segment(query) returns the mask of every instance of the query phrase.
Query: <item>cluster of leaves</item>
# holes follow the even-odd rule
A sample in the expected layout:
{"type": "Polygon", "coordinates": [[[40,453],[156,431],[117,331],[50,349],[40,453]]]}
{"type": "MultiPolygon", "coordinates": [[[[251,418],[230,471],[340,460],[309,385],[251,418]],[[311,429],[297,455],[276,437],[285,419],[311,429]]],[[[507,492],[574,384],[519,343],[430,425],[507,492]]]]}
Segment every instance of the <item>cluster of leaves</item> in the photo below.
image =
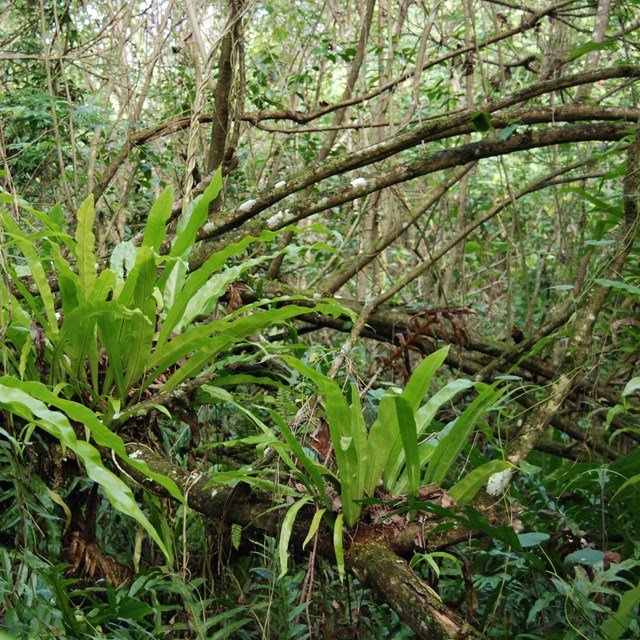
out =
{"type": "MultiPolygon", "coordinates": [[[[202,382],[216,377],[234,347],[245,343],[248,337],[310,310],[293,299],[252,302],[220,318],[214,312],[229,285],[272,255],[230,263],[251,244],[278,238],[271,232],[230,245],[190,273],[186,259],[221,184],[220,175],[182,217],[171,244],[165,241],[174,198],[167,189],[153,206],[138,245],[127,241],[114,249],[109,265],[97,265],[93,235],[94,209],[90,198],[79,209],[74,237],[65,232],[59,209],[46,215],[20,202],[21,222],[2,208],[7,271],[13,285],[2,284],[4,377],[0,378],[0,405],[8,418],[2,441],[3,463],[12,482],[4,487],[3,503],[12,504],[3,526],[8,538],[24,527],[25,514],[48,527],[54,558],[61,555],[60,528],[51,515],[59,507],[71,518],[63,495],[24,471],[29,454],[42,432],[76,456],[88,478],[97,483],[115,508],[135,519],[173,564],[179,544],[169,526],[146,514],[125,482],[105,465],[100,450],[107,450],[166,488],[179,502],[184,500],[174,483],[129,455],[118,432],[129,420],[152,407],[172,417],[162,402],[195,384],[201,389],[198,402],[230,405],[259,429],[259,435],[234,441],[273,447],[306,491],[287,490],[294,503],[287,505],[278,546],[281,580],[299,581],[299,575],[288,576],[290,539],[299,509],[314,502],[317,510],[306,539],[311,540],[323,519],[333,526],[339,577],[344,578],[342,526],[354,527],[379,485],[387,496],[406,496],[409,507],[418,501],[422,485],[449,486],[448,494],[464,508],[492,474],[510,469],[506,461],[487,460],[468,444],[470,434],[505,397],[506,388],[454,379],[429,397],[430,383],[448,355],[446,346],[422,360],[403,390],[390,389],[381,395],[373,420],[368,421],[357,387],[338,383],[291,354],[278,353],[281,362],[313,384],[322,396],[335,458],[335,469],[302,445],[283,416],[271,408],[266,421],[242,404],[234,392],[241,378],[218,380],[231,391],[202,382]],[[477,395],[459,415],[444,426],[435,418],[457,395],[475,388],[477,395]],[[476,466],[460,478],[451,477],[463,450],[476,466]],[[331,494],[339,490],[342,510],[337,513],[331,494]]],[[[4,622],[21,635],[35,632],[28,611],[42,609],[38,630],[42,636],[61,628],[71,636],[148,637],[150,630],[164,627],[177,597],[190,604],[189,618],[198,637],[226,637],[232,628],[239,638],[251,622],[245,607],[227,602],[215,616],[202,617],[221,603],[198,596],[199,582],[186,583],[167,570],[143,573],[129,584],[88,589],[65,575],[66,565],[44,562],[26,548],[24,557],[3,549],[3,592],[12,594],[4,622]]],[[[560,606],[550,622],[554,593],[564,597],[579,618],[567,624],[597,631],[604,638],[618,638],[637,624],[633,612],[640,598],[632,577],[639,567],[636,559],[605,566],[605,553],[585,553],[583,546],[562,560],[574,573],[558,570],[559,563],[550,559],[549,566],[526,550],[548,539],[534,531],[519,538],[512,531],[496,531],[468,511],[470,528],[485,531],[497,541],[494,550],[476,555],[485,568],[502,559],[543,576],[552,568],[554,576],[529,612],[524,605],[537,585],[510,590],[480,571],[474,588],[484,597],[479,612],[495,636],[517,623],[532,624],[544,613],[545,623],[566,629],[560,606]],[[491,613],[498,603],[514,617],[497,624],[491,613]],[[588,603],[595,592],[604,596],[595,608],[588,603]],[[624,594],[611,590],[616,582],[626,585],[624,594]]],[[[620,492],[636,492],[635,458],[630,455],[610,470],[620,492]]],[[[219,481],[259,483],[253,470],[245,466],[214,474],[219,481]]],[[[299,606],[295,616],[281,617],[285,634],[300,634],[299,606]]],[[[314,300],[318,311],[335,314],[345,312],[334,303],[314,300]]],[[[279,595],[284,610],[293,606],[290,589],[279,595]]],[[[442,573],[441,591],[455,590],[442,573]]],[[[575,522],[586,523],[586,515],[574,513],[575,522]]],[[[424,566],[438,567],[432,556],[424,566]]],[[[593,500],[593,492],[585,491],[585,500],[593,500]]]]}
{"type": "MultiPolygon", "coordinates": [[[[168,555],[169,550],[136,503],[127,485],[104,466],[96,445],[112,452],[165,487],[176,499],[183,500],[173,481],[150,471],[145,464],[128,456],[117,428],[153,402],[152,385],[161,394],[169,394],[210,367],[216,356],[265,328],[308,311],[308,307],[292,304],[264,309],[260,301],[242,310],[255,312],[243,315],[238,312],[200,324],[195,319],[210,315],[229,284],[268,256],[225,269],[226,261],[253,242],[272,239],[268,232],[255,239],[250,237],[211,256],[198,270],[188,273],[187,256],[206,217],[207,205],[220,192],[220,173],[182,219],[167,256],[159,256],[173,204],[172,189],[165,190],[153,207],[139,248],[129,241],[114,249],[109,267],[99,269],[94,251],[94,210],[91,196],[79,207],[75,238],[62,231],[59,208],[47,216],[22,202],[23,225],[18,224],[7,208],[0,211],[5,232],[5,245],[11,256],[6,267],[16,292],[0,284],[3,306],[5,376],[0,379],[0,407],[29,426],[21,440],[27,443],[34,426],[49,433],[82,462],[89,477],[100,485],[114,506],[136,519],[168,555]],[[35,295],[21,280],[29,274],[37,291],[35,295]],[[54,294],[50,278],[58,285],[59,297],[54,294]]],[[[318,303],[325,313],[338,313],[336,305],[318,303]]]]}
{"type": "MultiPolygon", "coordinates": [[[[448,384],[421,406],[433,376],[444,360],[448,351],[447,346],[424,359],[400,394],[390,390],[381,397],[376,420],[367,427],[359,394],[355,386],[351,385],[351,404],[346,398],[337,382],[292,357],[284,357],[285,361],[316,384],[323,397],[339,475],[344,522],[350,529],[356,525],[361,513],[363,499],[374,496],[380,480],[384,489],[395,497],[405,493],[410,500],[416,500],[423,479],[425,485],[441,486],[456,462],[478,420],[494,406],[504,391],[482,384],[478,385],[479,395],[458,418],[440,430],[434,429],[434,419],[438,411],[459,392],[474,385],[468,380],[457,380],[448,384]]],[[[509,467],[505,461],[497,460],[488,463],[468,474],[448,492],[460,506],[468,503],[490,476],[509,467]]],[[[304,452],[285,423],[280,420],[280,430],[315,484],[327,506],[329,502],[324,486],[319,465],[304,452]]],[[[341,520],[337,519],[337,538],[341,539],[341,520]]]]}

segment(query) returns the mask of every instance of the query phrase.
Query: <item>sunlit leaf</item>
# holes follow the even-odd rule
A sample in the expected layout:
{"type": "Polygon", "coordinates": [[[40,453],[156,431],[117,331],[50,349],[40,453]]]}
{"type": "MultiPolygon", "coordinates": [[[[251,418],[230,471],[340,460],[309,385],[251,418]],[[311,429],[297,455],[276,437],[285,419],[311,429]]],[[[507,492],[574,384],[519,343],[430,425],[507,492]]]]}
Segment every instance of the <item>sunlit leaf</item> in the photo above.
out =
{"type": "Polygon", "coordinates": [[[303,506],[311,501],[311,497],[307,496],[294,503],[287,511],[281,525],[278,545],[280,565],[281,569],[278,578],[282,578],[287,573],[289,553],[288,548],[296,517],[299,511],[303,506]]]}
{"type": "Polygon", "coordinates": [[[94,251],[95,243],[95,237],[93,232],[93,228],[95,217],[95,213],[93,195],[90,194],[83,202],[79,208],[77,214],[77,219],[78,223],[75,237],[77,244],[77,265],[79,277],[79,291],[84,300],[88,300],[97,276],[96,259],[94,251]]]}

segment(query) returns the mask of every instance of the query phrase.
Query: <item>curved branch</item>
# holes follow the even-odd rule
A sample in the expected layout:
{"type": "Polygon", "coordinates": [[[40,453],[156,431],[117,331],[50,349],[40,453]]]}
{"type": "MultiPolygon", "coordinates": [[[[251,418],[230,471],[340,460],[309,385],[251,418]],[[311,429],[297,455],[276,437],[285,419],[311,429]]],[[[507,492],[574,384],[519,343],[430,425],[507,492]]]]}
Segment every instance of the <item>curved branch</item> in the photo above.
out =
{"type": "MultiPolygon", "coordinates": [[[[620,77],[640,78],[640,68],[623,65],[541,82],[497,101],[486,101],[473,110],[466,110],[451,114],[446,114],[415,129],[344,157],[336,158],[296,174],[288,180],[286,185],[278,189],[271,189],[269,198],[261,209],[255,206],[250,210],[253,214],[270,206],[286,197],[327,177],[376,162],[449,131],[456,135],[470,131],[469,120],[478,110],[493,113],[544,94],[572,87],[620,77]]],[[[107,167],[93,189],[94,199],[99,200],[120,167],[134,148],[159,137],[165,136],[190,127],[191,117],[178,117],[132,134],[119,150],[109,161],[107,167]]],[[[584,105],[571,105],[565,108],[581,115],[579,119],[627,119],[622,112],[631,110],[612,110],[584,105]]],[[[494,127],[505,126],[519,116],[513,114],[505,116],[504,125],[494,119],[494,127]]],[[[544,121],[562,121],[562,108],[553,109],[553,117],[544,121]]],[[[210,123],[215,119],[215,114],[201,114],[200,123],[210,123]]]]}
{"type": "MultiPolygon", "coordinates": [[[[594,324],[611,289],[595,281],[578,302],[572,334],[556,376],[550,385],[547,396],[528,416],[518,436],[511,442],[507,452],[507,459],[517,466],[529,453],[543,436],[551,420],[573,388],[580,377],[584,366],[588,358],[594,324]]],[[[602,279],[615,279],[620,276],[625,260],[631,249],[640,225],[638,202],[640,198],[640,135],[636,134],[635,138],[628,150],[627,167],[624,182],[624,220],[612,235],[615,241],[610,250],[602,259],[598,271],[602,279]]]]}
{"type": "MultiPolygon", "coordinates": [[[[279,229],[317,213],[324,211],[382,189],[419,177],[486,158],[499,156],[519,151],[559,144],[597,140],[614,141],[624,138],[630,131],[628,126],[613,124],[549,127],[542,131],[531,131],[513,135],[505,141],[489,139],[426,155],[422,158],[400,165],[385,173],[349,188],[323,192],[315,196],[301,199],[290,207],[287,212],[269,224],[259,219],[249,224],[244,224],[260,210],[264,209],[274,197],[273,192],[279,192],[287,186],[275,189],[247,207],[243,206],[220,217],[220,222],[205,225],[198,237],[199,241],[216,238],[216,243],[209,243],[192,257],[192,267],[197,267],[205,260],[207,255],[219,245],[235,242],[248,235],[259,233],[266,225],[273,229],[279,229]],[[225,233],[241,227],[236,233],[225,233]]],[[[388,300],[417,275],[412,272],[399,284],[385,293],[381,301],[388,300]]]]}
{"type": "MultiPolygon", "coordinates": [[[[470,119],[479,112],[493,113],[545,93],[610,77],[620,77],[620,73],[640,78],[640,68],[630,67],[618,67],[540,83],[495,103],[487,102],[473,110],[468,109],[427,124],[379,143],[307,168],[289,177],[285,184],[278,187],[271,186],[257,196],[251,205],[220,215],[207,237],[214,236],[216,231],[224,232],[239,225],[292,194],[329,177],[364,167],[388,158],[400,152],[433,140],[470,131],[470,119]]],[[[494,117],[493,126],[498,129],[517,120],[524,124],[555,123],[563,121],[563,110],[551,108],[537,108],[510,113],[505,113],[494,117]]],[[[568,109],[567,121],[597,119],[598,108],[568,109]]],[[[637,113],[632,112],[630,118],[637,119],[637,113]]],[[[618,110],[616,120],[623,114],[618,110]]],[[[512,140],[513,135],[505,144],[512,140]]]]}
{"type": "MultiPolygon", "coordinates": [[[[400,84],[412,78],[417,74],[415,68],[363,95],[348,98],[336,103],[308,112],[286,110],[245,113],[241,118],[255,125],[264,120],[289,120],[302,124],[306,124],[329,113],[351,106],[364,103],[384,93],[391,91],[400,84]]],[[[532,29],[546,16],[552,14],[561,8],[574,2],[574,0],[560,0],[562,1],[535,12],[525,20],[517,27],[499,33],[480,42],[458,48],[453,51],[431,59],[421,67],[421,71],[425,71],[451,59],[486,47],[532,29]]]]}

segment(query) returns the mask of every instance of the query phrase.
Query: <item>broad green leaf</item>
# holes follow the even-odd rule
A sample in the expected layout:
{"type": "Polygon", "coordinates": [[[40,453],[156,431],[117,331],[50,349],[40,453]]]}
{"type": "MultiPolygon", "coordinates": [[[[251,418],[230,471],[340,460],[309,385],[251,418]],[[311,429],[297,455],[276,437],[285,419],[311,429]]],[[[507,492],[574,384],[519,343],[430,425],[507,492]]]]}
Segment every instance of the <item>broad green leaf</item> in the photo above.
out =
{"type": "Polygon", "coordinates": [[[503,141],[507,140],[512,134],[516,132],[516,131],[520,125],[517,123],[512,123],[505,127],[500,130],[498,134],[498,138],[503,141]]]}
{"type": "Polygon", "coordinates": [[[174,190],[172,184],[163,191],[151,207],[146,224],[142,244],[143,247],[150,247],[155,253],[159,253],[161,246],[166,234],[166,222],[171,216],[174,198],[174,190]]]}
{"type": "MultiPolygon", "coordinates": [[[[209,257],[201,267],[187,276],[185,266],[178,262],[167,266],[171,270],[168,275],[160,278],[158,286],[162,291],[169,309],[158,338],[158,345],[163,345],[167,340],[170,334],[177,331],[177,326],[184,327],[187,323],[185,315],[188,308],[194,305],[193,301],[196,297],[201,310],[220,296],[225,277],[224,273],[219,276],[223,279],[213,287],[210,300],[203,299],[202,292],[214,272],[222,270],[229,259],[242,253],[247,247],[256,242],[267,242],[277,237],[278,232],[264,231],[258,237],[248,236],[236,243],[232,243],[209,257]]],[[[237,270],[239,274],[247,270],[239,266],[237,270]]],[[[227,284],[234,280],[229,279],[227,284]]]]}
{"type": "Polygon", "coordinates": [[[640,483],[640,474],[637,474],[627,479],[620,487],[616,493],[616,496],[620,493],[625,489],[630,486],[640,483]]]}
{"type": "Polygon", "coordinates": [[[62,371],[68,370],[74,380],[83,381],[87,380],[86,368],[88,363],[91,374],[95,375],[97,367],[97,347],[96,318],[103,311],[95,305],[103,306],[99,303],[84,302],[71,311],[64,319],[57,337],[53,342],[54,347],[52,356],[51,377],[52,383],[62,371]],[[89,357],[90,362],[86,363],[89,357]]]}
{"type": "Polygon", "coordinates": [[[140,312],[122,319],[122,329],[124,336],[129,342],[130,346],[125,353],[125,385],[128,389],[136,384],[147,367],[151,356],[156,320],[156,303],[153,293],[156,277],[156,268],[152,250],[148,247],[141,247],[138,252],[134,269],[137,273],[132,303],[133,309],[140,312]]]}
{"type": "Polygon", "coordinates": [[[228,322],[236,317],[244,315],[251,311],[260,310],[265,307],[292,305],[298,302],[303,303],[307,308],[315,313],[337,317],[349,316],[351,320],[355,320],[357,316],[353,311],[333,299],[310,299],[304,296],[283,296],[272,298],[264,298],[258,301],[245,305],[229,315],[225,318],[228,322]]]}
{"type": "MultiPolygon", "coordinates": [[[[228,325],[226,321],[215,321],[208,323],[192,327],[186,332],[174,338],[160,348],[157,346],[149,362],[149,368],[157,371],[157,376],[163,373],[170,367],[183,358],[206,345],[212,334],[219,332],[224,332],[228,325]]],[[[152,379],[148,379],[144,384],[148,384],[152,379]]]]}
{"type": "MultiPolygon", "coordinates": [[[[198,349],[162,386],[161,391],[167,391],[202,371],[205,367],[210,366],[216,354],[255,333],[259,333],[266,329],[298,315],[309,313],[310,308],[294,305],[289,305],[278,308],[273,308],[232,320],[216,321],[208,324],[209,332],[219,330],[219,335],[209,339],[207,343],[200,345],[198,349]]],[[[171,341],[169,345],[181,338],[187,336],[192,332],[188,332],[171,341]]],[[[189,346],[188,338],[185,344],[181,343],[182,347],[189,346]]],[[[163,371],[155,370],[154,377],[163,371]]],[[[165,352],[166,346],[160,351],[165,352]]],[[[156,361],[152,358],[151,365],[156,361]]]]}
{"type": "Polygon", "coordinates": [[[492,475],[513,467],[509,462],[502,460],[495,460],[486,463],[468,473],[451,488],[447,491],[450,496],[459,506],[463,506],[469,503],[482,488],[492,475]]]}
{"type": "Polygon", "coordinates": [[[283,360],[315,383],[319,391],[324,397],[324,404],[337,465],[339,470],[343,511],[345,521],[348,527],[353,527],[356,523],[361,511],[361,505],[354,501],[362,499],[363,495],[359,491],[364,482],[359,477],[358,452],[353,443],[351,408],[348,404],[341,389],[336,382],[304,364],[299,360],[290,356],[283,356],[283,360]],[[341,446],[344,438],[351,438],[347,447],[341,446]]]}
{"type": "Polygon", "coordinates": [[[336,517],[334,525],[333,534],[334,551],[336,556],[336,561],[338,572],[341,582],[344,582],[345,570],[343,540],[343,513],[339,513],[336,517]]]}
{"type": "MultiPolygon", "coordinates": [[[[420,404],[427,394],[433,376],[443,363],[450,348],[446,346],[426,357],[415,370],[401,395],[408,401],[415,417],[414,424],[418,438],[423,433],[425,428],[424,419],[420,417],[424,407],[419,409],[420,404]]],[[[384,468],[384,485],[395,493],[400,489],[397,482],[406,461],[403,441],[398,430],[396,436],[385,444],[389,451],[388,462],[384,468]]],[[[399,421],[387,412],[383,416],[392,424],[399,421]]],[[[430,400],[425,406],[433,406],[430,400]]],[[[404,482],[402,482],[402,491],[404,491],[404,482]]],[[[377,426],[374,422],[372,430],[377,426]]],[[[380,437],[376,433],[375,440],[380,437]]],[[[446,397],[442,395],[438,398],[446,397]]]]}
{"type": "Polygon", "coordinates": [[[562,191],[566,191],[572,193],[576,193],[589,202],[594,206],[594,211],[604,212],[612,215],[616,218],[622,218],[623,214],[623,206],[616,201],[612,204],[594,194],[599,192],[591,192],[585,189],[577,187],[568,187],[562,191]]]}
{"type": "Polygon", "coordinates": [[[401,396],[408,402],[411,409],[414,414],[418,411],[421,403],[427,394],[433,376],[443,363],[448,355],[449,349],[449,344],[423,359],[411,376],[401,396]]]}
{"type": "Polygon", "coordinates": [[[605,279],[596,279],[595,282],[602,286],[625,291],[631,294],[636,295],[640,295],[640,287],[621,281],[605,279]]]}
{"type": "Polygon", "coordinates": [[[70,419],[86,427],[97,444],[113,452],[141,473],[164,487],[175,499],[184,504],[185,500],[175,482],[170,478],[158,473],[151,471],[146,463],[128,455],[123,440],[102,423],[93,411],[82,404],[56,396],[44,384],[37,382],[21,382],[10,376],[0,377],[0,384],[16,389],[42,402],[59,409],[70,419]]]}
{"type": "Polygon", "coordinates": [[[308,532],[303,543],[302,548],[304,549],[308,543],[313,537],[316,533],[319,527],[322,517],[327,510],[323,508],[316,511],[313,518],[308,532]]]}
{"type": "Polygon", "coordinates": [[[101,314],[97,317],[98,328],[102,345],[106,352],[109,364],[105,376],[102,393],[104,395],[111,395],[111,385],[115,382],[118,398],[122,401],[128,400],[128,390],[124,380],[124,365],[120,335],[121,321],[122,317],[118,312],[118,307],[114,306],[111,310],[101,314]]]}
{"type": "Polygon", "coordinates": [[[142,526],[156,542],[165,555],[170,557],[161,538],[139,507],[129,487],[117,476],[105,467],[96,448],[86,441],[78,440],[74,430],[66,416],[62,413],[48,409],[44,403],[21,389],[4,385],[6,378],[0,380],[0,406],[26,420],[32,421],[60,441],[61,445],[73,451],[84,466],[88,476],[100,485],[106,496],[116,509],[133,518],[142,526]]]}
{"type": "Polygon", "coordinates": [[[96,258],[94,253],[95,243],[95,237],[93,233],[93,228],[95,217],[94,201],[92,193],[82,203],[77,213],[77,226],[75,239],[77,243],[77,265],[79,277],[79,292],[83,300],[88,300],[92,290],[96,277],[96,258]]]}
{"type": "MultiPolygon", "coordinates": [[[[37,251],[30,237],[23,233],[19,226],[6,210],[0,209],[0,214],[6,235],[10,235],[26,259],[26,263],[39,293],[46,317],[46,322],[40,322],[47,333],[53,335],[58,334],[58,325],[55,308],[55,300],[37,251]]],[[[37,311],[36,301],[30,294],[24,295],[26,288],[20,285],[19,289],[34,311],[37,311]]],[[[14,283],[18,285],[19,279],[14,277],[14,283]]]]}
{"type": "Polygon", "coordinates": [[[479,395],[455,421],[451,429],[439,442],[430,459],[425,476],[425,484],[440,484],[456,463],[458,457],[468,440],[469,436],[479,420],[495,403],[505,391],[506,387],[501,390],[496,390],[492,387],[478,383],[477,384],[482,390],[479,395]]]}
{"type": "Polygon", "coordinates": [[[604,621],[600,628],[600,635],[608,640],[617,640],[629,629],[632,619],[637,617],[637,612],[640,601],[640,582],[636,587],[627,591],[622,596],[618,608],[612,616],[604,621]]]}
{"type": "Polygon", "coordinates": [[[590,52],[608,49],[609,50],[615,50],[617,46],[616,40],[612,38],[613,39],[608,39],[601,42],[597,42],[592,40],[585,43],[573,49],[568,56],[568,61],[572,61],[590,52]]]}
{"type": "MultiPolygon", "coordinates": [[[[164,306],[168,313],[172,313],[176,298],[183,289],[189,270],[189,265],[188,260],[179,257],[173,258],[166,256],[161,256],[164,263],[164,270],[158,279],[157,285],[162,297],[164,306]]],[[[178,320],[180,316],[176,314],[178,320]]],[[[168,336],[170,332],[166,334],[168,336]]]]}
{"type": "Polygon", "coordinates": [[[640,376],[636,376],[627,382],[623,390],[621,395],[624,397],[633,393],[640,389],[640,376]]]}
{"type": "Polygon", "coordinates": [[[550,535],[546,533],[540,532],[530,532],[526,533],[518,534],[518,539],[522,548],[526,548],[536,546],[550,539],[550,535]]]}
{"type": "Polygon", "coordinates": [[[51,209],[49,213],[50,224],[54,225],[58,228],[61,228],[66,222],[64,213],[61,206],[59,204],[55,204],[51,209]]]}
{"type": "Polygon", "coordinates": [[[405,464],[405,471],[407,479],[407,494],[410,499],[417,498],[420,485],[420,466],[418,444],[414,414],[408,401],[402,396],[396,396],[394,399],[396,406],[398,424],[404,452],[405,464]]]}
{"type": "MultiPolygon", "coordinates": [[[[415,416],[416,430],[418,439],[424,438],[425,434],[429,430],[438,411],[460,392],[473,387],[473,382],[466,379],[458,379],[449,383],[433,395],[417,412],[415,416]]],[[[384,472],[384,483],[387,488],[397,495],[406,492],[406,477],[401,475],[405,460],[401,442],[399,436],[390,447],[389,460],[384,472]]],[[[419,445],[419,463],[421,468],[426,464],[435,450],[441,438],[445,436],[452,426],[444,428],[434,436],[426,440],[419,445]]]]}
{"type": "Polygon", "coordinates": [[[204,192],[195,200],[180,221],[170,253],[172,257],[182,257],[192,249],[198,231],[207,219],[208,213],[208,206],[218,195],[222,187],[222,180],[221,169],[218,168],[204,192]]]}
{"type": "Polygon", "coordinates": [[[279,557],[281,570],[278,578],[280,579],[285,576],[287,572],[289,555],[288,550],[290,539],[297,514],[302,507],[311,501],[311,497],[307,496],[293,504],[287,511],[283,520],[281,527],[278,546],[279,550],[279,557]]]}
{"type": "Polygon", "coordinates": [[[123,316],[130,315],[141,312],[130,311],[112,301],[89,301],[81,304],[65,318],[55,342],[52,357],[52,375],[56,375],[57,367],[67,368],[63,355],[69,355],[77,376],[83,376],[82,370],[85,358],[91,346],[96,344],[96,336],[95,327],[97,319],[104,314],[117,313],[123,316]]]}
{"type": "Polygon", "coordinates": [[[354,492],[357,500],[364,498],[364,488],[365,478],[369,462],[367,436],[367,430],[360,397],[357,388],[352,383],[351,388],[351,403],[350,407],[351,421],[350,429],[355,458],[356,467],[353,480],[355,484],[354,492]]]}
{"type": "Polygon", "coordinates": [[[104,269],[98,277],[94,285],[91,297],[91,301],[105,301],[109,296],[109,295],[114,289],[116,282],[116,276],[110,269],[104,269]]]}
{"type": "Polygon", "coordinates": [[[579,564],[590,566],[597,564],[604,559],[605,555],[602,551],[586,547],[586,548],[575,551],[566,555],[563,562],[568,565],[579,564]]]}
{"type": "MultiPolygon", "coordinates": [[[[63,314],[69,314],[79,303],[78,295],[79,281],[79,277],[65,257],[63,257],[61,247],[55,242],[49,240],[49,245],[54,267],[57,274],[60,293],[60,301],[62,305],[63,314]]],[[[75,240],[73,244],[75,248],[75,240]]]]}
{"type": "Polygon", "coordinates": [[[452,400],[456,395],[473,387],[473,381],[466,379],[457,379],[448,383],[431,397],[418,411],[416,417],[416,422],[418,434],[420,436],[424,435],[427,431],[433,420],[442,407],[452,400]]]}
{"type": "MultiPolygon", "coordinates": [[[[199,286],[197,290],[192,291],[183,314],[173,329],[173,333],[180,333],[185,326],[189,326],[198,315],[210,313],[220,297],[224,295],[229,285],[241,278],[242,274],[264,262],[272,260],[276,255],[268,254],[257,259],[245,260],[240,264],[229,268],[219,273],[215,273],[199,286]]],[[[188,280],[185,290],[192,290],[191,284],[188,280]]]]}
{"type": "Polygon", "coordinates": [[[126,275],[132,271],[134,267],[138,248],[130,241],[125,241],[117,245],[111,253],[109,263],[111,271],[115,274],[117,283],[114,292],[114,299],[118,299],[124,286],[126,279],[126,275]]]}
{"type": "MultiPolygon", "coordinates": [[[[380,400],[377,417],[370,429],[368,441],[368,450],[369,462],[365,476],[364,487],[365,495],[372,496],[379,480],[385,473],[385,487],[387,475],[386,471],[397,460],[390,460],[391,452],[396,449],[397,442],[401,441],[398,423],[397,410],[393,394],[388,393],[380,400]]],[[[403,464],[399,463],[400,469],[403,464]]]]}

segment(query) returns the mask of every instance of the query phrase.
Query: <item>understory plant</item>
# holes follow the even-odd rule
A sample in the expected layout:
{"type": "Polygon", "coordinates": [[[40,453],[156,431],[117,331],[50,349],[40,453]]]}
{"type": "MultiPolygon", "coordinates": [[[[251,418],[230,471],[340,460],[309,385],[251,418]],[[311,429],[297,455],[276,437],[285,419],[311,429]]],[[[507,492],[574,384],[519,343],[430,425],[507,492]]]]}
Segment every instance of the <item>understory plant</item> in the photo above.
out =
{"type": "MultiPolygon", "coordinates": [[[[282,357],[287,363],[314,383],[322,396],[338,471],[344,522],[348,528],[354,527],[360,517],[363,499],[374,496],[379,483],[389,496],[406,495],[409,500],[416,500],[422,485],[441,486],[455,465],[473,430],[485,415],[496,407],[507,388],[459,379],[448,383],[422,404],[428,393],[432,378],[446,358],[449,347],[445,346],[425,358],[416,369],[403,390],[390,389],[382,396],[375,421],[368,428],[357,388],[352,383],[345,394],[337,382],[291,356],[282,357]],[[461,392],[475,387],[477,396],[458,417],[441,428],[435,420],[439,410],[461,392]]],[[[509,468],[510,464],[503,460],[493,460],[482,465],[467,474],[447,491],[460,506],[468,503],[491,475],[509,468]]],[[[318,478],[318,463],[302,452],[299,459],[312,477],[318,478]]],[[[285,439],[291,442],[291,435],[285,425],[285,439]]]]}
{"type": "MultiPolygon", "coordinates": [[[[42,429],[78,458],[90,479],[99,484],[113,505],[143,526],[171,561],[170,547],[140,509],[128,485],[104,465],[99,448],[113,452],[120,459],[163,486],[176,500],[185,501],[172,479],[150,471],[146,464],[129,455],[118,432],[132,419],[155,408],[169,415],[166,405],[215,377],[222,369],[225,355],[252,336],[310,310],[291,299],[262,300],[222,313],[219,300],[244,273],[275,256],[268,254],[230,264],[253,243],[274,240],[276,232],[265,231],[257,237],[247,237],[212,254],[199,268],[190,271],[188,257],[207,218],[208,205],[219,193],[223,181],[218,171],[203,194],[185,210],[170,241],[167,228],[174,208],[173,188],[167,188],[152,206],[144,229],[137,241],[123,242],[114,248],[107,265],[95,253],[93,197],[89,196],[77,210],[75,235],[67,234],[61,209],[57,206],[47,215],[6,194],[3,201],[13,207],[0,207],[7,281],[0,283],[2,307],[1,330],[5,338],[2,348],[4,375],[0,377],[0,406],[15,424],[13,439],[19,447],[28,448],[34,428],[42,429]]],[[[313,304],[321,313],[336,314],[343,310],[333,302],[318,300],[313,304]]]]}

